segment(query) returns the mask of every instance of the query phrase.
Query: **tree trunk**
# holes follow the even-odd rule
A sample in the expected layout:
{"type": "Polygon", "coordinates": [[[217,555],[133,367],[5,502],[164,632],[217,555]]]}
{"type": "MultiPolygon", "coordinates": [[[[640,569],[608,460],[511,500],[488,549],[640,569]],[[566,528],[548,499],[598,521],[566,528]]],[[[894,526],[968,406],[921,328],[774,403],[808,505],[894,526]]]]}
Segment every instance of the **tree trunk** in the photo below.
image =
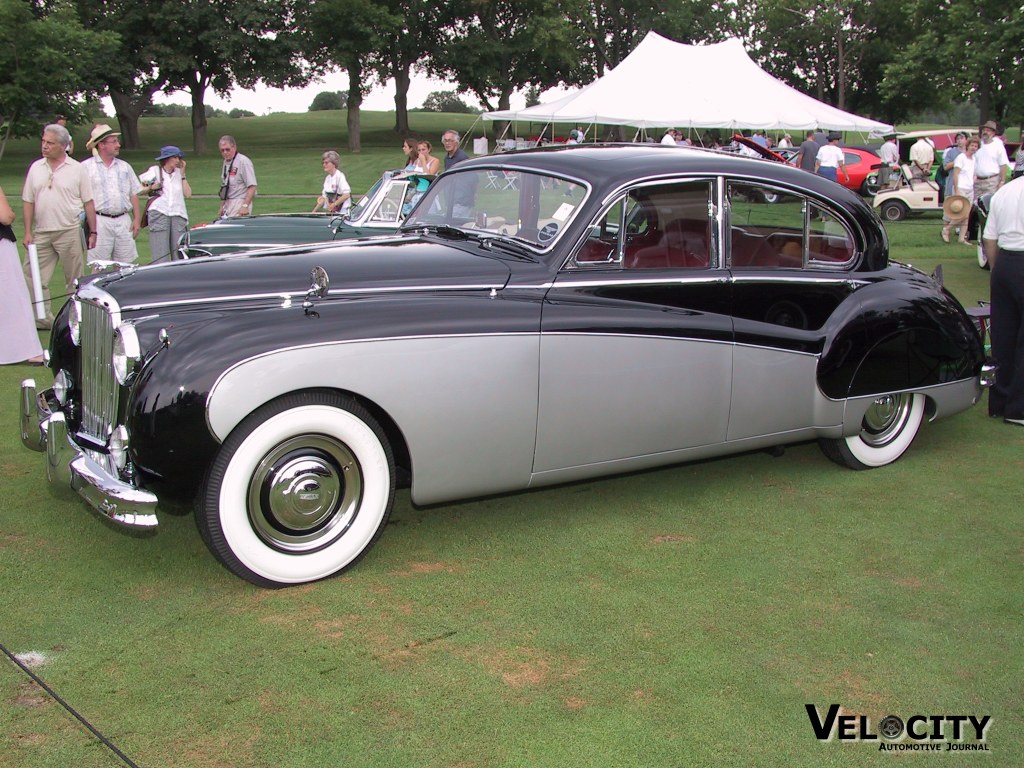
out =
{"type": "Polygon", "coordinates": [[[406,65],[394,73],[396,87],[394,100],[396,108],[395,115],[395,131],[400,135],[407,135],[409,131],[408,108],[408,91],[411,83],[410,66],[406,65]]]}
{"type": "Polygon", "coordinates": [[[191,119],[193,135],[193,152],[197,155],[203,155],[206,151],[206,145],[207,119],[205,113],[205,95],[206,85],[198,75],[189,85],[192,103],[191,112],[191,119]]]}
{"type": "Polygon", "coordinates": [[[347,113],[348,145],[349,151],[355,154],[361,152],[361,105],[363,98],[361,83],[362,79],[362,65],[357,56],[353,57],[347,67],[349,78],[349,85],[347,103],[347,113]]]}
{"type": "Polygon", "coordinates": [[[134,104],[130,95],[110,88],[108,92],[112,102],[121,133],[121,143],[125,149],[136,149],[140,148],[138,121],[141,109],[134,104]]]}
{"type": "Polygon", "coordinates": [[[141,149],[141,143],[138,125],[141,114],[152,102],[152,94],[155,90],[147,90],[137,95],[130,94],[110,88],[108,92],[112,102],[122,135],[121,137],[122,145],[127,149],[141,149]]]}

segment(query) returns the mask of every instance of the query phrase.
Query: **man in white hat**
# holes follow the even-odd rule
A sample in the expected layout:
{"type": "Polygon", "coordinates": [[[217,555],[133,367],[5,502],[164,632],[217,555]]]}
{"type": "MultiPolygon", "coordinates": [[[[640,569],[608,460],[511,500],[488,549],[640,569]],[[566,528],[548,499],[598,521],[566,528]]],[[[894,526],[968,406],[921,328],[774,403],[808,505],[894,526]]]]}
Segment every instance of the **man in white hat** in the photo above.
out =
{"type": "MultiPolygon", "coordinates": [[[[71,138],[67,129],[57,123],[44,127],[41,142],[41,158],[30,166],[22,192],[24,227],[23,244],[36,246],[47,318],[37,322],[37,328],[52,328],[53,315],[50,303],[50,282],[58,263],[63,267],[68,295],[74,291],[74,281],[84,274],[84,258],[81,226],[79,216],[84,209],[90,229],[88,245],[95,245],[96,219],[90,180],[82,165],[66,154],[71,138]]],[[[31,291],[31,270],[26,262],[24,273],[31,291]]]]}
{"type": "Polygon", "coordinates": [[[1004,144],[998,138],[1000,131],[998,124],[990,120],[980,127],[979,131],[981,144],[976,156],[975,165],[975,196],[978,197],[997,190],[1005,183],[1010,164],[1004,144]]]}
{"type": "Polygon", "coordinates": [[[119,134],[107,125],[98,124],[93,129],[86,146],[95,155],[84,161],[83,165],[90,177],[97,217],[97,239],[94,247],[88,251],[89,262],[113,260],[124,263],[134,263],[138,258],[135,240],[141,228],[141,210],[138,195],[142,188],[142,184],[129,164],[118,158],[120,150],[119,134]]]}

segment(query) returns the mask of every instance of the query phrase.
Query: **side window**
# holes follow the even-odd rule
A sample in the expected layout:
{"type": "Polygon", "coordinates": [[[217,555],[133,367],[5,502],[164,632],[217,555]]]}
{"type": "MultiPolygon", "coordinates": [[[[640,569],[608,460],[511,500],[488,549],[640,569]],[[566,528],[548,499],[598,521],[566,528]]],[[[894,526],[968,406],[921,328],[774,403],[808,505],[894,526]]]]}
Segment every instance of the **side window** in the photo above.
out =
{"type": "Polygon", "coordinates": [[[711,181],[695,181],[637,187],[613,206],[593,229],[577,255],[576,264],[581,267],[590,264],[617,264],[626,269],[705,269],[711,264],[710,203],[713,187],[711,181]]]}
{"type": "Polygon", "coordinates": [[[736,268],[803,267],[804,245],[804,199],[769,187],[743,183],[730,183],[728,187],[730,265],[736,268]]]}
{"type": "Polygon", "coordinates": [[[847,229],[840,221],[823,209],[812,204],[808,206],[810,211],[808,231],[808,258],[810,263],[841,264],[851,261],[854,256],[854,245],[852,237],[847,229]]]}
{"type": "Polygon", "coordinates": [[[847,263],[854,258],[854,241],[846,225],[823,207],[803,198],[768,187],[744,183],[729,183],[729,231],[730,265],[735,268],[799,268],[806,265],[847,263]]]}

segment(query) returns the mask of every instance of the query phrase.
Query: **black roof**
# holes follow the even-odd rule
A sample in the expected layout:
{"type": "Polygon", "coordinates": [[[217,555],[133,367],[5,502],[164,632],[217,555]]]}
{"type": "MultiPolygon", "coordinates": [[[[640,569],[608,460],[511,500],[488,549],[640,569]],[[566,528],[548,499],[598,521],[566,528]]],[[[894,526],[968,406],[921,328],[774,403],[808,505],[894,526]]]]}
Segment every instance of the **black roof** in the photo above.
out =
{"type": "Polygon", "coordinates": [[[540,170],[551,174],[586,179],[599,188],[612,189],[639,179],[676,174],[714,175],[725,174],[730,176],[762,179],[807,190],[849,209],[860,209],[867,206],[858,195],[824,178],[785,164],[718,150],[654,144],[629,143],[555,146],[476,157],[461,163],[452,170],[488,167],[499,167],[510,171],[518,168],[540,170]]]}

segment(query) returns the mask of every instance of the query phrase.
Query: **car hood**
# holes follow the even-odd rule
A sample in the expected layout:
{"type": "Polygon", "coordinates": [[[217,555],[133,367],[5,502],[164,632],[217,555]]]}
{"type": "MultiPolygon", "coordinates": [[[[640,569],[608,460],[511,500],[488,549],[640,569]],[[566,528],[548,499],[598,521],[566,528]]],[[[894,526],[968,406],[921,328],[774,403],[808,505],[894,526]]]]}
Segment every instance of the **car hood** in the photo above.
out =
{"type": "Polygon", "coordinates": [[[343,296],[348,294],[435,290],[490,290],[503,288],[510,276],[509,265],[471,245],[460,248],[419,237],[369,239],[343,245],[327,244],[294,247],[174,262],[96,276],[92,283],[112,295],[123,310],[143,309],[215,301],[280,301],[282,297],[303,298],[310,288],[312,268],[323,267],[330,278],[330,296],[343,296]]]}

